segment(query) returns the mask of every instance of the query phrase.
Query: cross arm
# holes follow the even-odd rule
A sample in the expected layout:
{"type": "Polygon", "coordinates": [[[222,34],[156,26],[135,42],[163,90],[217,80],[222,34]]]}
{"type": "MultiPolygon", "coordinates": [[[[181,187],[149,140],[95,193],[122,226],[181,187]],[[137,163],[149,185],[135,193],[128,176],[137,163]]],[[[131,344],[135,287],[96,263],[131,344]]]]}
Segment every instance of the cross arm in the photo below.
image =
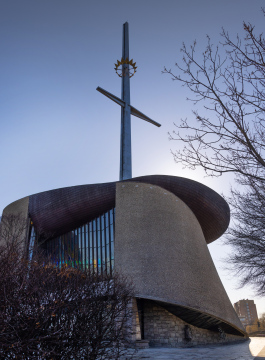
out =
{"type": "Polygon", "coordinates": [[[98,91],[109,98],[115,102],[119,105],[123,107],[125,107],[125,102],[116,96],[107,91],[100,87],[97,87],[96,90],[98,91]]]}
{"type": "Polygon", "coordinates": [[[130,106],[131,108],[131,114],[141,119],[151,123],[156,126],[159,127],[162,125],[158,123],[153,120],[132,106],[130,106]]]}
{"type": "MultiPolygon", "coordinates": [[[[141,119],[151,123],[156,126],[159,127],[162,125],[158,123],[153,120],[132,106],[130,104],[130,110],[131,114],[141,119]]],[[[117,103],[119,105],[123,107],[125,107],[125,102],[116,96],[112,94],[100,87],[96,87],[98,88],[96,90],[98,91],[109,98],[113,101],[117,103]]]]}

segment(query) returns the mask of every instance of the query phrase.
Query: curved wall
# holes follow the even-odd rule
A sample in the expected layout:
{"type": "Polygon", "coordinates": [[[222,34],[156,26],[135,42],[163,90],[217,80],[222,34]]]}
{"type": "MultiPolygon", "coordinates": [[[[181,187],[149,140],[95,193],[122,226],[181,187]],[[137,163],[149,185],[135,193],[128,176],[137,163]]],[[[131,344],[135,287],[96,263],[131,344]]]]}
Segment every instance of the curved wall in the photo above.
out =
{"type": "MultiPolygon", "coordinates": [[[[39,233],[44,233],[55,237],[80,226],[94,218],[109,210],[115,206],[115,194],[116,184],[121,182],[113,182],[109,183],[81,185],[51,190],[35,194],[29,196],[29,215],[39,233]]],[[[229,206],[223,198],[213,190],[198,182],[186,178],[162,175],[150,175],[130,179],[125,181],[146,183],[156,185],[174,194],[187,204],[197,218],[201,226],[206,242],[209,243],[220,237],[228,227],[230,216],[229,206]]],[[[15,202],[4,208],[4,212],[15,202]]],[[[24,199],[16,201],[19,203],[24,199]]]]}
{"type": "Polygon", "coordinates": [[[80,226],[116,206],[115,268],[132,278],[135,284],[138,296],[155,301],[170,312],[188,323],[202,328],[215,330],[220,324],[226,332],[233,334],[246,334],[226,294],[212,261],[206,244],[218,238],[226,229],[229,223],[229,207],[223,198],[207,187],[189,179],[160,175],[135,178],[121,182],[101,184],[82,185],[42,192],[19,200],[9,205],[4,209],[3,214],[21,212],[33,220],[34,227],[37,231],[54,236],[63,234],[80,226]]]}
{"type": "Polygon", "coordinates": [[[228,204],[220,195],[210,188],[196,181],[187,178],[163,175],[149,175],[133,178],[126,181],[133,181],[152,184],[169,191],[179,197],[184,203],[188,205],[197,218],[201,226],[205,239],[208,244],[217,239],[225,232],[229,224],[230,218],[230,210],[228,204]]]}
{"type": "Polygon", "coordinates": [[[50,234],[54,237],[70,231],[99,216],[114,207],[115,207],[115,183],[105,183],[101,184],[82,185],[56,189],[35,194],[30,196],[29,203],[29,214],[35,226],[40,233],[50,234]]]}
{"type": "Polygon", "coordinates": [[[27,218],[28,216],[29,198],[29,196],[27,196],[11,203],[7,206],[5,208],[3,212],[3,215],[8,215],[8,214],[24,216],[22,217],[27,218]]]}
{"type": "Polygon", "coordinates": [[[196,217],[188,206],[174,194],[160,187],[152,185],[127,181],[123,183],[117,183],[116,188],[115,252],[115,268],[133,280],[137,297],[155,300],[163,303],[179,305],[205,313],[231,324],[242,332],[245,332],[232,306],[219,277],[212,260],[200,225],[196,217]]]}
{"type": "MultiPolygon", "coordinates": [[[[27,239],[29,224],[28,217],[29,197],[25,197],[13,202],[4,208],[2,216],[7,218],[3,223],[3,226],[8,223],[8,229],[13,228],[14,233],[16,239],[19,233],[20,234],[20,238],[19,242],[21,242],[21,247],[22,251],[27,251],[27,239]]],[[[6,231],[2,228],[3,233],[6,231]]],[[[12,238],[12,236],[9,237],[12,238]]]]}

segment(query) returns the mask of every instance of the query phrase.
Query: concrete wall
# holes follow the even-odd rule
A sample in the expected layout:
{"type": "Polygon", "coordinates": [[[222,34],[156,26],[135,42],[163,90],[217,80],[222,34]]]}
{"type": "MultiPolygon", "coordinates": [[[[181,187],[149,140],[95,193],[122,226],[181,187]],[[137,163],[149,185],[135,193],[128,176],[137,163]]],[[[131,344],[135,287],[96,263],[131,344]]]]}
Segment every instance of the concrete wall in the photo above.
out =
{"type": "Polygon", "coordinates": [[[183,306],[198,310],[223,320],[244,331],[243,327],[236,314],[224,289],[209,253],[200,224],[194,214],[186,204],[173,194],[157,186],[133,182],[126,182],[116,184],[115,252],[115,268],[130,278],[135,285],[136,296],[147,299],[152,299],[183,306]]]}
{"type": "Polygon", "coordinates": [[[4,208],[3,212],[3,216],[6,215],[10,214],[14,214],[21,215],[25,217],[28,217],[29,198],[29,196],[23,198],[13,202],[4,208]]]}
{"type": "Polygon", "coordinates": [[[1,245],[5,245],[6,242],[10,243],[16,241],[21,247],[22,251],[26,250],[26,243],[29,225],[28,221],[28,217],[29,197],[26,197],[9,204],[3,211],[0,230],[1,231],[1,235],[0,239],[1,245]]]}

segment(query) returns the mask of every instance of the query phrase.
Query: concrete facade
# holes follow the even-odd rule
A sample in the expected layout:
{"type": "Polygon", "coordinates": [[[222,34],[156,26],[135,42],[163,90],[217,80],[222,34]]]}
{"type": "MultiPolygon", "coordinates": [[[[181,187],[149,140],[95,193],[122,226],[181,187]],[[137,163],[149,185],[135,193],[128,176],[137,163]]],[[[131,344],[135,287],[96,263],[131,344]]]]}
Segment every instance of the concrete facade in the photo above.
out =
{"type": "Polygon", "coordinates": [[[238,330],[238,336],[244,329],[236,314],[224,289],[212,260],[200,225],[196,217],[187,205],[173,194],[157,186],[133,182],[117,183],[116,192],[115,248],[115,268],[132,280],[135,286],[136,297],[144,299],[152,299],[164,304],[172,304],[171,311],[176,306],[176,313],[183,312],[179,309],[195,310],[193,323],[196,324],[196,317],[203,314],[220,319],[223,323],[230,323],[238,330]]]}
{"type": "Polygon", "coordinates": [[[10,204],[4,209],[3,216],[1,220],[1,225],[0,229],[1,233],[0,240],[0,245],[5,246],[5,242],[15,242],[20,244],[22,252],[27,251],[27,241],[24,240],[27,239],[29,224],[28,214],[29,200],[29,196],[24,198],[23,198],[14,202],[10,204]]]}
{"type": "MultiPolygon", "coordinates": [[[[155,175],[136,178],[124,181],[102,184],[83,185],[42,192],[14,202],[5,208],[3,214],[24,214],[40,236],[45,235],[45,241],[55,240],[62,235],[72,232],[90,221],[96,221],[105,212],[115,208],[114,270],[128,277],[135,285],[135,297],[133,304],[135,315],[133,320],[135,340],[146,340],[153,346],[187,346],[192,342],[196,344],[215,343],[220,341],[220,331],[226,334],[226,342],[246,338],[246,333],[231,304],[212,261],[207,245],[219,237],[227,228],[230,216],[228,204],[217,193],[203,185],[188,179],[162,175],[155,175]],[[184,326],[188,326],[193,334],[189,343],[183,339],[184,326]]],[[[29,237],[25,232],[25,246],[29,245],[29,237]]],[[[92,242],[101,243],[96,237],[92,242]]]]}
{"type": "Polygon", "coordinates": [[[19,215],[25,218],[29,217],[28,216],[29,198],[29,196],[27,196],[12,203],[5,207],[3,215],[10,215],[8,214],[15,215],[19,215]]]}

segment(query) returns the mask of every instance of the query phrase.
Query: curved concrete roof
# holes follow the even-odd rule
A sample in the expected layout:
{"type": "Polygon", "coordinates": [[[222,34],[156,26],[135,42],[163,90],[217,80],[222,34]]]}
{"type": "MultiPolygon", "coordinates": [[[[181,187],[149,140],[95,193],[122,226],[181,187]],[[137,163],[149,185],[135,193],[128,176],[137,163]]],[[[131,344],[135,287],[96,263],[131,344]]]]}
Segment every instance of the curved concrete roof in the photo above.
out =
{"type": "MultiPolygon", "coordinates": [[[[40,231],[53,236],[67,232],[96,217],[106,211],[115,206],[115,196],[116,182],[99,184],[82,185],[57,189],[38,193],[30,196],[29,201],[29,212],[34,224],[40,231]]],[[[188,205],[198,219],[204,234],[207,243],[214,241],[222,235],[228,226],[230,218],[230,212],[229,207],[225,200],[213,190],[198,182],[186,178],[162,175],[149,175],[130,179],[125,181],[135,181],[159,186],[164,189],[171,192],[177,196],[188,205]]]]}

